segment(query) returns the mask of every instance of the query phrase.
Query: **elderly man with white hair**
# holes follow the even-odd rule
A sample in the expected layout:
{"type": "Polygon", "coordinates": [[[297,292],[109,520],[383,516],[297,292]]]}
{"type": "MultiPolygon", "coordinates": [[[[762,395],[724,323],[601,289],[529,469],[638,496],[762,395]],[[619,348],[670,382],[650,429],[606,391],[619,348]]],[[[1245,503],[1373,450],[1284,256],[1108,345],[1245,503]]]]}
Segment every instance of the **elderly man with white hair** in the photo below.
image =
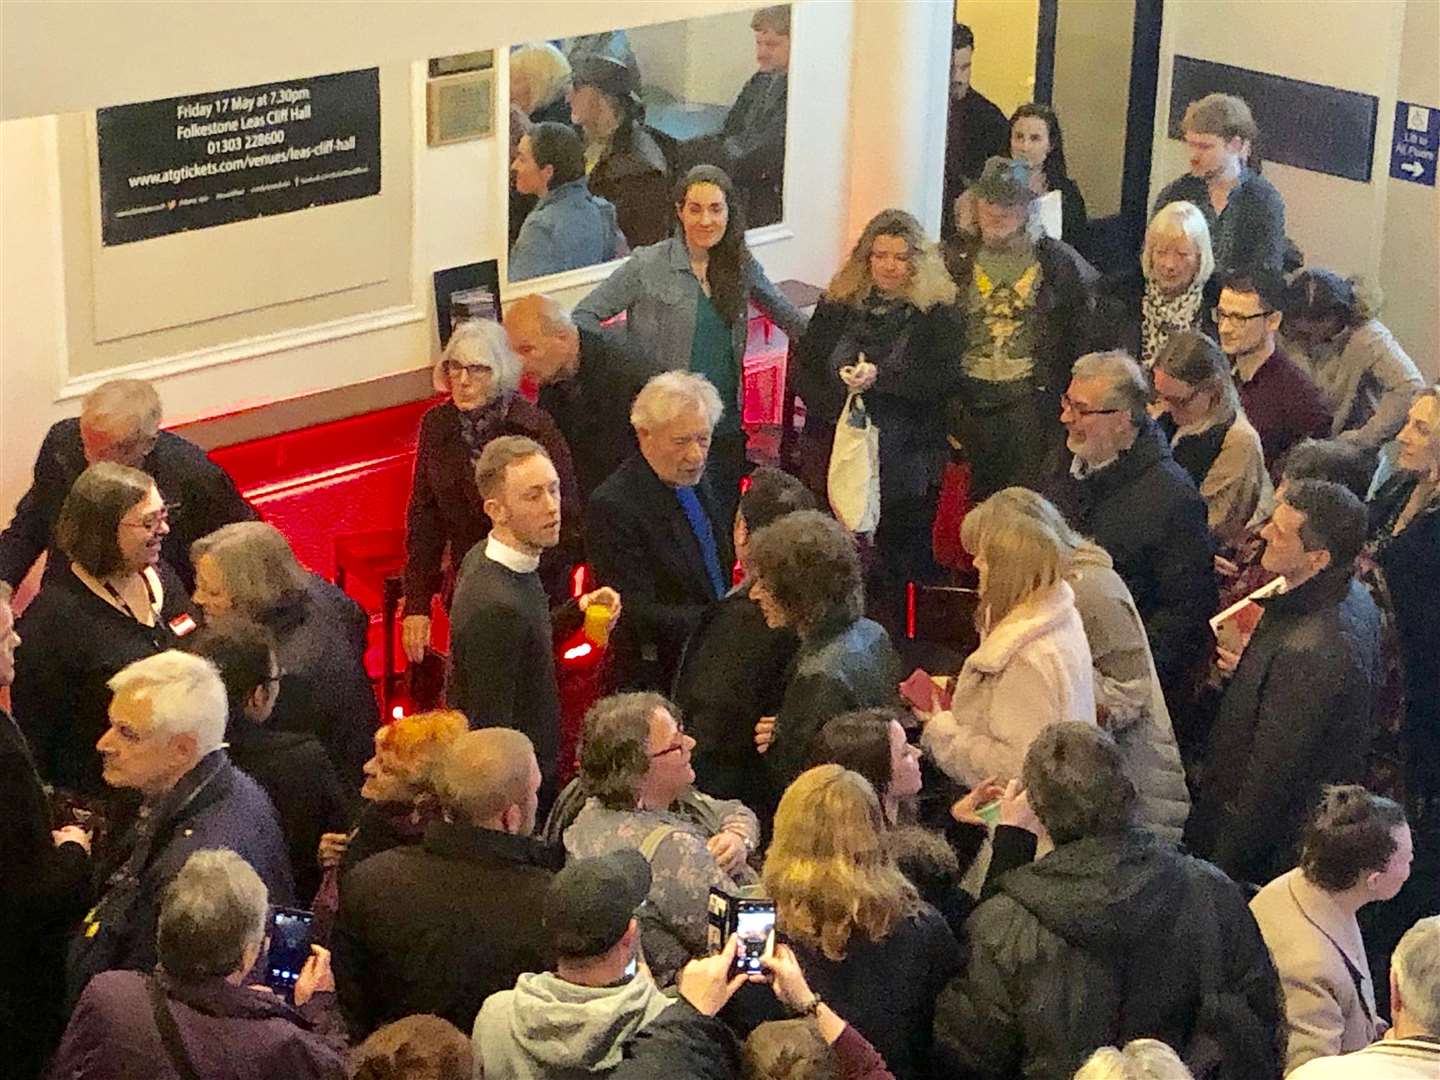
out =
{"type": "Polygon", "coordinates": [[[731,584],[730,523],[718,516],[716,502],[703,481],[714,430],[723,410],[716,388],[700,374],[670,370],[651,379],[636,398],[630,415],[640,449],[593,492],[586,513],[586,549],[599,581],[617,588],[626,601],[612,644],[612,684],[618,689],[666,691],[671,687],[685,643],[706,606],[724,596],[731,584]]]}
{"type": "Polygon", "coordinates": [[[134,826],[117,842],[111,860],[99,873],[102,893],[72,944],[67,973],[68,995],[73,1002],[94,974],[111,969],[151,970],[156,963],[156,925],[162,894],[192,853],[205,847],[234,850],[258,872],[275,904],[293,903],[293,886],[285,841],[273,805],[258,784],[232,764],[223,748],[227,711],[226,691],[215,666],[202,658],[171,650],[131,663],[108,681],[114,696],[109,709],[109,727],[97,743],[105,781],[112,787],[137,791],[142,801],[134,826]]]}
{"type": "MultiPolygon", "coordinates": [[[[1204,499],[1186,471],[1174,459],[1166,439],[1147,412],[1151,386],[1135,360],[1119,351],[1088,354],[1077,359],[1059,410],[1072,460],[1069,522],[1106,549],[1132,595],[1147,632],[1155,665],[1172,717],[1177,717],[1194,669],[1207,656],[1211,641],[1207,620],[1219,607],[1213,567],[1213,545],[1204,499]]],[[[1184,753],[1196,742],[1178,728],[1184,753]]]]}
{"type": "MultiPolygon", "coordinates": [[[[522,371],[520,361],[499,324],[488,320],[467,320],[456,326],[432,372],[433,387],[450,399],[429,409],[421,419],[413,481],[406,517],[405,601],[402,634],[404,652],[413,663],[423,659],[430,640],[433,600],[438,596],[449,604],[454,581],[447,581],[443,566],[459,568],[468,552],[489,533],[491,525],[476,485],[474,467],[487,444],[502,436],[526,436],[542,445],[559,475],[562,499],[575,506],[574,477],[569,447],[549,416],[518,393],[522,371]]],[[[547,557],[543,576],[551,598],[559,603],[567,597],[568,571],[576,550],[567,531],[565,542],[547,557]]]]}
{"type": "Polygon", "coordinates": [[[1420,919],[1404,934],[1392,955],[1389,986],[1393,1024],[1385,1036],[1368,1046],[1347,1054],[1312,1059],[1287,1075],[1289,1080],[1431,1080],[1440,1075],[1440,915],[1420,919]]]}
{"type": "MultiPolygon", "coordinates": [[[[32,485],[16,506],[14,517],[0,536],[0,580],[17,587],[43,552],[50,548],[54,526],[61,507],[75,479],[89,466],[104,460],[140,469],[153,478],[167,504],[170,531],[162,545],[162,556],[189,588],[195,582],[188,555],[191,542],[227,523],[257,518],[228,475],[200,447],[173,433],[159,430],[163,407],[152,384],[137,379],[118,379],[101,384],[84,397],[80,417],[58,421],[48,431],[35,461],[32,485]]],[[[46,567],[66,567],[68,559],[51,559],[46,567]]]]}

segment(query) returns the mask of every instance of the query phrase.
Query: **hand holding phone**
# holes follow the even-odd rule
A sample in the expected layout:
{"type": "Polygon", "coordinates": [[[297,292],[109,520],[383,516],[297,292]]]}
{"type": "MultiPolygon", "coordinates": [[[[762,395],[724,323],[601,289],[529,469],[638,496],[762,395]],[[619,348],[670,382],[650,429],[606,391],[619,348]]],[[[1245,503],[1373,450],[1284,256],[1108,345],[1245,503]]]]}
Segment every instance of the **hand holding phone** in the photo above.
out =
{"type": "MultiPolygon", "coordinates": [[[[312,930],[314,915],[308,910],[275,906],[270,918],[265,976],[266,985],[288,999],[293,997],[302,973],[312,958],[312,930]]],[[[325,953],[323,965],[328,974],[328,953],[325,953]]]]}

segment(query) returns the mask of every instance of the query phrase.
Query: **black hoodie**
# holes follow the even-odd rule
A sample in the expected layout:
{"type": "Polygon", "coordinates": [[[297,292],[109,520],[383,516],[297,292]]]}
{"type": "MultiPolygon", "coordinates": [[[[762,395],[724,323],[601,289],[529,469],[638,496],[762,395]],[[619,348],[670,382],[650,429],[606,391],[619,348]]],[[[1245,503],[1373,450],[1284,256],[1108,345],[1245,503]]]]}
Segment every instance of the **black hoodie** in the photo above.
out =
{"type": "Polygon", "coordinates": [[[1095,1048],[1141,1037],[1159,1038],[1177,1049],[1200,1080],[1269,1080],[1280,1075],[1285,1020],[1277,976],[1241,890],[1212,865],[1183,855],[1144,831],[1083,839],[1064,845],[1036,863],[1013,870],[1001,880],[999,894],[978,907],[969,924],[969,969],[946,989],[936,1006],[936,1044],[943,1075],[1068,1080],[1095,1048]]]}

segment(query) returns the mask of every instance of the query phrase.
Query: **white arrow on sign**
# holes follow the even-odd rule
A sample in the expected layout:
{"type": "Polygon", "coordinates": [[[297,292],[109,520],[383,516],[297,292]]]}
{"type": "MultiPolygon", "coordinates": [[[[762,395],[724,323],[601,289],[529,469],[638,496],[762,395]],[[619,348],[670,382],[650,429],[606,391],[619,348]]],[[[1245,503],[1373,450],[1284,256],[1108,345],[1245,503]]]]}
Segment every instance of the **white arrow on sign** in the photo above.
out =
{"type": "Polygon", "coordinates": [[[1418,162],[1411,161],[1400,164],[1401,171],[1415,177],[1420,176],[1424,171],[1423,166],[1418,162]]]}

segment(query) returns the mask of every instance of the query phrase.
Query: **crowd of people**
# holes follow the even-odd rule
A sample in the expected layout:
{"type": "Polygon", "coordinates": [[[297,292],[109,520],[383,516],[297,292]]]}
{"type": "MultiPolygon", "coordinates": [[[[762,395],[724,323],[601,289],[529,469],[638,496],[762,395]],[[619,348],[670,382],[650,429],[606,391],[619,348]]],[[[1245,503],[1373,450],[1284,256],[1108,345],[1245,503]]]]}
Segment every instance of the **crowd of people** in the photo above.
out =
{"type": "MultiPolygon", "coordinates": [[[[1440,896],[1421,896],[1387,966],[1358,912],[1398,901],[1415,860],[1436,859],[1440,830],[1440,386],[1425,386],[1361,283],[1287,264],[1283,200],[1258,172],[1256,125],[1240,99],[1210,94],[1184,114],[1192,171],[1164,188],[1133,271],[1102,277],[1084,257],[1085,213],[1051,109],[1025,105],[1008,123],[968,83],[974,36],[956,27],[951,131],[984,151],[957,157],[943,244],[899,208],[870,220],[810,317],[790,306],[745,246],[742,187],[712,163],[689,168],[649,233],[591,192],[621,151],[648,156],[632,111],[634,61],[615,40],[524,47],[512,62],[518,102],[535,122],[515,154],[518,190],[539,196],[516,249],[593,239],[578,216],[595,210],[632,255],[572,311],[540,294],[455,329],[433,368],[439,401],[422,418],[407,521],[402,648],[417,663],[433,653],[437,615],[449,616],[444,708],[381,719],[364,664],[367,616],[341,589],[310,572],[201,450],[163,430],[155,389],[134,379],[103,384],[45,437],[30,487],[0,539],[0,674],[15,716],[0,711],[0,775],[13,812],[4,840],[0,1001],[8,1072],[20,1077],[723,1078],[1415,1077],[1440,1075],[1440,896]],[[808,407],[796,474],[748,461],[740,379],[751,303],[791,335],[793,385],[808,407]],[[940,671],[908,670],[907,599],[939,582],[969,589],[978,643],[940,671]],[[879,527],[857,535],[830,513],[830,451],[860,401],[877,434],[879,527]],[[567,753],[556,645],[581,628],[605,650],[604,683],[567,753]],[[969,471],[971,501],[954,537],[972,570],[941,569],[936,507],[956,471],[969,471]],[[759,956],[722,916],[747,900],[774,914],[759,956]],[[308,960],[281,960],[281,917],[309,923],[308,960]],[[1061,236],[1038,230],[1038,201],[1054,192],[1064,205],[1061,236]],[[17,618],[11,595],[43,553],[47,567],[17,618]],[[581,142],[554,89],[563,62],[581,142]]],[[[754,23],[765,72],[789,29],[787,9],[762,9],[754,23]]],[[[769,81],[741,96],[752,121],[773,102],[769,81]]]]}

